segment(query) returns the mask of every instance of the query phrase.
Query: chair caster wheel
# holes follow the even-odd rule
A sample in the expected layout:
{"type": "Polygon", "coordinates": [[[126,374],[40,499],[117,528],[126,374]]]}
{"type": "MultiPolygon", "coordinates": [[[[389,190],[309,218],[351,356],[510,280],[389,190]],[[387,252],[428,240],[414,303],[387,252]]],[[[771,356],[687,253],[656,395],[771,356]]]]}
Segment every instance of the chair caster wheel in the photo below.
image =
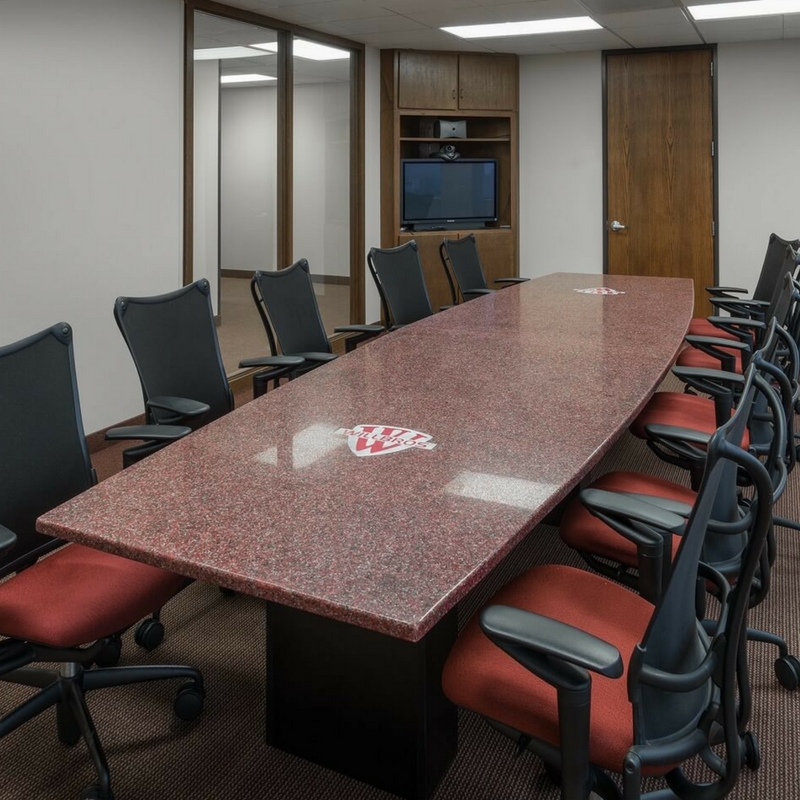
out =
{"type": "Polygon", "coordinates": [[[116,666],[119,662],[122,648],[122,640],[120,636],[114,636],[100,652],[94,660],[97,666],[103,668],[108,668],[116,666]]]}
{"type": "Polygon", "coordinates": [[[110,791],[103,792],[100,786],[95,783],[84,790],[81,796],[81,800],[113,800],[113,793],[110,791]]]}
{"type": "Polygon", "coordinates": [[[135,643],[148,651],[152,651],[160,645],[164,637],[164,626],[159,620],[151,619],[146,619],[140,623],[135,632],[135,643]]]}
{"type": "Polygon", "coordinates": [[[741,736],[741,749],[743,766],[747,767],[752,771],[756,771],[760,768],[761,762],[760,746],[757,738],[754,733],[748,731],[741,736]]]}
{"type": "Polygon", "coordinates": [[[174,703],[174,709],[176,716],[185,721],[191,721],[199,717],[203,710],[204,704],[204,691],[198,689],[195,683],[192,681],[182,685],[176,696],[174,703]]]}
{"type": "Polygon", "coordinates": [[[781,686],[789,690],[796,690],[800,684],[800,660],[794,656],[790,655],[776,659],[774,667],[776,676],[781,686]]]}

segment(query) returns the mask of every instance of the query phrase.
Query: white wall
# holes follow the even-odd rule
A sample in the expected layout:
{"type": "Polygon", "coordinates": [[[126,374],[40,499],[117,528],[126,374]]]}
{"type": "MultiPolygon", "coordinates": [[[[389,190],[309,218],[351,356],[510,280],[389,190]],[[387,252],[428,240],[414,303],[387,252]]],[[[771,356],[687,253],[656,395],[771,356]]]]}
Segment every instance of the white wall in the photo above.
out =
{"type": "Polygon", "coordinates": [[[90,432],[142,412],[142,400],[136,372],[112,317],[113,300],[119,294],[152,294],[177,288],[181,282],[182,236],[182,3],[178,0],[75,0],[59,3],[48,0],[29,0],[0,4],[0,342],[10,342],[64,319],[73,325],[85,427],[90,432]]]}
{"type": "Polygon", "coordinates": [[[377,48],[367,47],[365,51],[365,242],[366,250],[364,254],[365,294],[365,319],[368,324],[380,320],[380,305],[379,296],[373,280],[366,265],[366,254],[370,247],[381,245],[380,214],[380,54],[377,48]]]}
{"type": "Polygon", "coordinates": [[[720,277],[722,283],[754,288],[769,234],[773,231],[784,238],[800,238],[800,107],[797,90],[800,85],[800,39],[718,45],[718,118],[720,277]]]}
{"type": "Polygon", "coordinates": [[[219,84],[219,60],[205,60],[194,63],[193,78],[194,87],[193,152],[194,163],[193,182],[193,276],[196,281],[204,277],[210,282],[212,303],[215,315],[219,313],[219,84]]]}
{"type": "MultiPolygon", "coordinates": [[[[350,168],[349,139],[349,84],[331,82],[296,86],[294,94],[294,258],[307,258],[313,274],[349,276],[349,172],[350,168]]],[[[271,87],[227,88],[222,91],[222,268],[250,271],[288,265],[276,265],[276,88],[271,87]]]]}
{"type": "Polygon", "coordinates": [[[533,277],[559,271],[602,272],[602,101],[601,56],[598,52],[545,56],[522,56],[520,63],[520,275],[533,277]]]}
{"type": "Polygon", "coordinates": [[[277,268],[277,176],[276,172],[277,146],[277,89],[272,87],[234,87],[221,91],[221,268],[251,271],[277,268]]]}

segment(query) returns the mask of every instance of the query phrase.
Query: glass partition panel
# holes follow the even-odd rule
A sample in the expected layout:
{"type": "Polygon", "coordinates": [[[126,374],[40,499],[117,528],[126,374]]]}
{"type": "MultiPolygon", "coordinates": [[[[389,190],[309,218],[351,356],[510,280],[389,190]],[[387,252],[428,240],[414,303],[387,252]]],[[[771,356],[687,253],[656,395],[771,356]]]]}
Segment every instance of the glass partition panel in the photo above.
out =
{"type": "Polygon", "coordinates": [[[218,334],[227,374],[237,373],[239,360],[268,353],[267,339],[248,288],[254,270],[276,269],[277,235],[277,33],[273,30],[195,11],[194,22],[194,222],[193,261],[194,279],[207,278],[212,286],[212,302],[219,321],[218,334]]]}
{"type": "Polygon", "coordinates": [[[350,323],[350,174],[351,67],[350,51],[295,37],[293,41],[294,105],[293,124],[293,251],[295,260],[304,258],[308,260],[324,324],[328,334],[333,333],[333,326],[350,323]]]}

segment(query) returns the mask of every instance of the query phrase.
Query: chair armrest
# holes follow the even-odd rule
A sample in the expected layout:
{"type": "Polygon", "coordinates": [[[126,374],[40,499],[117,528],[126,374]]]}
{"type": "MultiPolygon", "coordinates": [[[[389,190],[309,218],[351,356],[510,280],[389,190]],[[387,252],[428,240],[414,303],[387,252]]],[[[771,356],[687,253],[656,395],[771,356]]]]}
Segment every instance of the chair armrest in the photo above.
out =
{"type": "Polygon", "coordinates": [[[301,366],[304,360],[301,357],[281,355],[283,356],[267,356],[244,359],[239,362],[239,368],[260,367],[274,367],[278,368],[282,367],[287,369],[294,368],[301,366]]]}
{"type": "MultiPolygon", "coordinates": [[[[653,502],[644,496],[596,489],[585,489],[580,494],[581,501],[592,513],[596,511],[623,519],[636,521],[655,528],[671,533],[682,533],[685,525],[685,518],[653,502]]],[[[651,537],[642,537],[643,544],[648,542],[651,537]]]]}
{"type": "MultiPolygon", "coordinates": [[[[545,675],[568,665],[600,674],[610,678],[622,677],[624,667],[620,653],[613,645],[580,629],[539,614],[503,605],[494,605],[484,609],[480,616],[480,625],[485,634],[497,645],[535,674],[550,682],[545,675]]],[[[574,670],[564,669],[566,677],[574,670]]]]}
{"type": "Polygon", "coordinates": [[[367,324],[354,324],[350,325],[335,326],[334,332],[346,332],[371,333],[376,335],[382,333],[386,330],[383,325],[367,324]]]}
{"type": "Polygon", "coordinates": [[[648,424],[643,427],[648,437],[648,445],[663,447],[682,458],[690,460],[699,466],[705,463],[707,454],[705,449],[712,435],[710,434],[682,427],[657,424],[648,424]]]}
{"type": "Polygon", "coordinates": [[[17,541],[17,537],[16,534],[6,527],[0,524],[0,556],[4,555],[14,547],[17,541]]]}
{"type": "Polygon", "coordinates": [[[715,397],[729,394],[744,384],[744,375],[727,371],[693,367],[683,367],[677,366],[672,369],[672,373],[684,383],[701,392],[715,397]]]}
{"type": "Polygon", "coordinates": [[[494,283],[511,285],[512,284],[517,284],[526,282],[530,281],[530,278],[514,277],[508,277],[506,278],[498,278],[494,279],[494,283]]]}
{"type": "Polygon", "coordinates": [[[755,320],[751,318],[722,316],[713,315],[707,318],[714,325],[734,325],[738,327],[747,328],[753,330],[763,330],[766,324],[761,320],[755,320]]]}
{"type": "Polygon", "coordinates": [[[455,307],[455,306],[451,304],[449,305],[440,306],[439,309],[440,313],[442,311],[448,310],[455,307]]]}
{"type": "Polygon", "coordinates": [[[685,337],[685,341],[690,344],[699,348],[702,344],[710,348],[717,347],[743,351],[750,349],[749,345],[744,342],[715,337],[690,334],[685,337]]]}
{"type": "Polygon", "coordinates": [[[149,399],[146,404],[148,408],[170,412],[179,417],[186,418],[194,418],[206,413],[210,410],[210,405],[187,398],[164,396],[157,396],[149,399]]]}
{"type": "Polygon", "coordinates": [[[694,507],[690,504],[668,498],[628,492],[617,492],[617,494],[636,499],[656,506],[664,510],[687,519],[694,507]]]}
{"type": "Polygon", "coordinates": [[[713,295],[717,295],[723,293],[727,293],[731,292],[736,293],[742,293],[746,294],[748,290],[743,288],[726,286],[712,286],[708,287],[704,287],[706,291],[713,295]]]}
{"type": "Polygon", "coordinates": [[[300,352],[302,353],[292,354],[300,357],[305,361],[319,363],[327,363],[336,359],[337,355],[332,353],[320,352],[300,352]]]}
{"type": "Polygon", "coordinates": [[[142,425],[140,426],[125,426],[109,429],[105,435],[105,440],[141,440],[157,442],[169,442],[178,440],[192,432],[191,428],[185,426],[163,425],[142,425]]]}
{"type": "Polygon", "coordinates": [[[708,300],[715,308],[724,310],[733,315],[741,317],[746,315],[748,316],[763,317],[764,312],[769,305],[765,301],[755,301],[743,299],[720,297],[712,297],[708,300]]]}

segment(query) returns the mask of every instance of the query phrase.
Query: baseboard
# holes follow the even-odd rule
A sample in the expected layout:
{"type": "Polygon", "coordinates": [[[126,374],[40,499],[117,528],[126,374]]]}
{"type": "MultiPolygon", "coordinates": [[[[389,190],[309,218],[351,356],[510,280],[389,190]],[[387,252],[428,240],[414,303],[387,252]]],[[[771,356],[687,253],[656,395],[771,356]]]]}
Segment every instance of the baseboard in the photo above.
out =
{"type": "MultiPolygon", "coordinates": [[[[351,281],[349,276],[315,274],[311,273],[311,278],[314,283],[319,283],[335,285],[344,285],[349,286],[351,281]]],[[[220,275],[224,278],[245,278],[249,280],[253,277],[253,272],[245,270],[225,269],[220,269],[220,275]]]]}

